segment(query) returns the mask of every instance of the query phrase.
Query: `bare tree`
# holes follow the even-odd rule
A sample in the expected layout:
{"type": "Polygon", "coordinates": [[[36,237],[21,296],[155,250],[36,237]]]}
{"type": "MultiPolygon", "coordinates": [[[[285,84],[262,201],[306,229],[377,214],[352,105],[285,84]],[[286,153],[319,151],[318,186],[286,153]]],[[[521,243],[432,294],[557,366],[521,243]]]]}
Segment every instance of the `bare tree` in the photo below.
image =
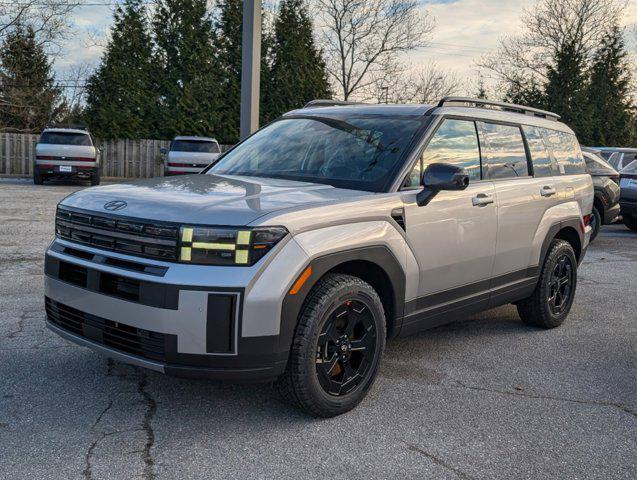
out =
{"type": "Polygon", "coordinates": [[[459,78],[454,74],[440,68],[434,61],[415,72],[411,80],[412,92],[411,96],[412,100],[418,103],[434,103],[444,97],[458,93],[462,84],[459,78]]]}
{"type": "Polygon", "coordinates": [[[625,0],[540,0],[532,7],[525,10],[522,16],[522,22],[525,27],[524,32],[516,36],[506,37],[501,40],[499,49],[495,54],[489,55],[480,60],[479,65],[491,71],[505,83],[516,84],[525,79],[545,79],[547,66],[551,65],[557,53],[562,51],[565,45],[569,45],[585,58],[590,58],[603,36],[617,21],[626,4],[625,0]]]}
{"type": "Polygon", "coordinates": [[[0,42],[13,27],[20,25],[30,27],[34,30],[40,44],[48,46],[57,45],[57,41],[62,39],[71,26],[70,19],[71,12],[81,4],[83,0],[17,0],[0,3],[0,42]]]}
{"type": "Polygon", "coordinates": [[[322,22],[320,26],[328,71],[338,89],[345,100],[375,84],[393,64],[399,55],[419,47],[425,46],[429,35],[433,29],[433,21],[426,12],[421,9],[419,0],[316,0],[317,13],[322,22]]]}

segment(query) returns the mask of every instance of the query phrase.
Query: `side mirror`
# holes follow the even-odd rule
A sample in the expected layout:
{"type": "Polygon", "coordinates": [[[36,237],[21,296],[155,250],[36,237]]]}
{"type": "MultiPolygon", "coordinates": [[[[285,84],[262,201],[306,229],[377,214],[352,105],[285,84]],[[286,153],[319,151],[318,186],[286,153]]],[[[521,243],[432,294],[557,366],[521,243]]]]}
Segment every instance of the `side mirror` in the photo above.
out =
{"type": "Polygon", "coordinates": [[[465,190],[469,184],[469,177],[468,172],[464,168],[449,164],[443,163],[435,163],[429,165],[422,174],[421,183],[424,189],[416,195],[417,203],[420,207],[427,205],[439,191],[446,190],[465,190]]]}
{"type": "Polygon", "coordinates": [[[159,150],[162,155],[166,155],[168,152],[168,151],[165,147],[161,147],[159,150]]]}

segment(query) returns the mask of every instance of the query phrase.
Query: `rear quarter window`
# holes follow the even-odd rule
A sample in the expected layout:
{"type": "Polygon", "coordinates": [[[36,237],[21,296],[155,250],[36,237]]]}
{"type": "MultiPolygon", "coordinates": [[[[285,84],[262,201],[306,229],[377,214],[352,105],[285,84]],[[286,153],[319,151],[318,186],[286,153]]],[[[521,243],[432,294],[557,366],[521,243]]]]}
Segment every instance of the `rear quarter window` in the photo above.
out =
{"type": "Polygon", "coordinates": [[[551,150],[558,165],[559,173],[567,175],[586,173],[584,160],[577,138],[572,134],[549,129],[542,129],[543,136],[547,144],[551,150]]]}

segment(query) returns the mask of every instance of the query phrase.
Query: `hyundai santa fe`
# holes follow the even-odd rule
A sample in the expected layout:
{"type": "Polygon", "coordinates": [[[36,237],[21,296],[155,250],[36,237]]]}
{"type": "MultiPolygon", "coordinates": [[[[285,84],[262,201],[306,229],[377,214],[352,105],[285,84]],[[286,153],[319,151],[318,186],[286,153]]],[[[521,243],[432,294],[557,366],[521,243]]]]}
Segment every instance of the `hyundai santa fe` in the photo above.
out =
{"type": "Polygon", "coordinates": [[[455,97],[431,105],[370,105],[318,100],[280,117],[231,149],[201,174],[152,179],[86,189],[66,197],[57,208],[55,237],[45,253],[47,326],[61,336],[119,360],[170,375],[273,383],[286,399],[313,416],[336,416],[355,407],[365,396],[377,376],[386,341],[508,303],[515,303],[522,321],[545,329],[559,326],[569,314],[576,293],[577,269],[589,244],[593,189],[575,134],[552,113],[516,105],[455,97]]]}

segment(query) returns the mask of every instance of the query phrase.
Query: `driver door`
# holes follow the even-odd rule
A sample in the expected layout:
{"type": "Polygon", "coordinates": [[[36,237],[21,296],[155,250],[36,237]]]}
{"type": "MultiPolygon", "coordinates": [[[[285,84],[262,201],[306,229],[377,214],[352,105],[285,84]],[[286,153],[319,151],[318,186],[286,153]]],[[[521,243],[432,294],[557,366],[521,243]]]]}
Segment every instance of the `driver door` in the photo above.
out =
{"type": "Polygon", "coordinates": [[[403,193],[407,241],[417,260],[420,274],[417,300],[409,302],[404,325],[414,324],[417,329],[436,325],[452,319],[451,313],[467,314],[487,307],[496,246],[497,225],[495,188],[493,182],[482,179],[479,142],[475,122],[468,120],[447,118],[441,122],[428,143],[407,182],[410,190],[403,193]],[[416,202],[416,196],[420,188],[420,173],[429,163],[446,163],[464,167],[470,175],[469,187],[460,191],[439,191],[427,206],[419,207],[416,202]]]}

